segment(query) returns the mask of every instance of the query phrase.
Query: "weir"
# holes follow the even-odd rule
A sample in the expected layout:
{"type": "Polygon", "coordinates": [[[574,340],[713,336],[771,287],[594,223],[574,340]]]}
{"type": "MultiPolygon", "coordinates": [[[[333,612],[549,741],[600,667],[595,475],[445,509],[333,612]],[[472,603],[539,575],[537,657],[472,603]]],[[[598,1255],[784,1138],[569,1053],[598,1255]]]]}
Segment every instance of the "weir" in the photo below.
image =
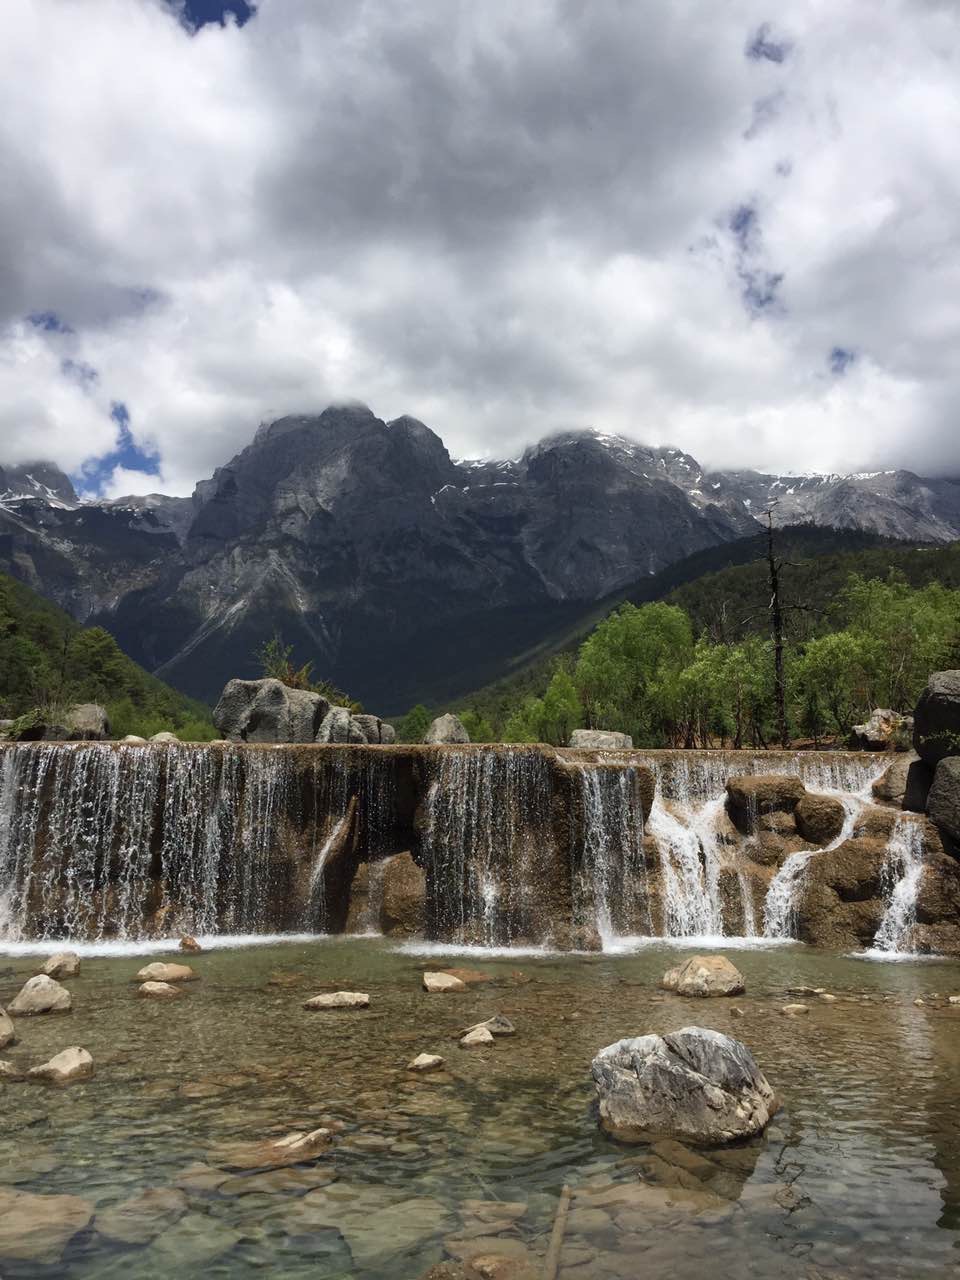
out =
{"type": "Polygon", "coordinates": [[[462,944],[608,949],[642,937],[758,937],[818,941],[825,893],[836,895],[836,916],[847,929],[847,904],[831,879],[834,853],[853,846],[875,862],[875,903],[849,934],[855,944],[896,952],[912,945],[926,834],[923,822],[871,804],[870,788],[891,758],[863,753],[571,751],[539,746],[305,746],[226,744],[25,743],[0,748],[0,940],[141,939],[193,934],[385,932],[462,944]],[[842,804],[843,828],[830,840],[804,845],[788,812],[738,817],[729,809],[727,782],[751,774],[799,778],[811,793],[842,804]],[[874,843],[856,839],[869,828],[874,843]]]}

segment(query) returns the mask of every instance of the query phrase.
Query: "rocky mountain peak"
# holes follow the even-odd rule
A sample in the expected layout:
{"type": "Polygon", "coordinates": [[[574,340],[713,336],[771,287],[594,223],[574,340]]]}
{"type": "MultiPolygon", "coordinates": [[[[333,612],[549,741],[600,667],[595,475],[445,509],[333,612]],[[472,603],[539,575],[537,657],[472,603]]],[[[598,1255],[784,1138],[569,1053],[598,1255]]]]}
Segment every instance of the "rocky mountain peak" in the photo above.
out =
{"type": "Polygon", "coordinates": [[[73,505],[78,504],[78,498],[71,480],[55,463],[39,460],[31,463],[0,466],[0,501],[15,501],[21,498],[34,498],[46,502],[57,502],[73,505]]]}

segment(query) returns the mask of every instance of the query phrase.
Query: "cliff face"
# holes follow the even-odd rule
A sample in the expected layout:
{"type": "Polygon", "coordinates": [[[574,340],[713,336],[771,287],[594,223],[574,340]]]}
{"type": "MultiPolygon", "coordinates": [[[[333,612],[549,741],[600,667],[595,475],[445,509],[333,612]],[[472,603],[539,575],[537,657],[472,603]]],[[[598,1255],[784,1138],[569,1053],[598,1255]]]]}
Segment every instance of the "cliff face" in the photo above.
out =
{"type": "Polygon", "coordinates": [[[688,455],[593,432],[556,434],[509,462],[454,462],[436,433],[409,416],[384,423],[361,405],[346,405],[263,425],[250,445],[196,489],[193,499],[143,498],[80,504],[63,473],[39,464],[0,476],[0,565],[84,619],[108,625],[130,656],[185,691],[212,701],[229,676],[256,674],[253,653],[276,630],[327,677],[389,714],[457,695],[498,675],[509,660],[583,614],[584,606],[695,552],[755,531],[757,514],[776,497],[780,520],[869,529],[904,538],[943,540],[960,537],[960,486],[897,472],[848,477],[777,478],[752,472],[708,474],[688,455]]]}

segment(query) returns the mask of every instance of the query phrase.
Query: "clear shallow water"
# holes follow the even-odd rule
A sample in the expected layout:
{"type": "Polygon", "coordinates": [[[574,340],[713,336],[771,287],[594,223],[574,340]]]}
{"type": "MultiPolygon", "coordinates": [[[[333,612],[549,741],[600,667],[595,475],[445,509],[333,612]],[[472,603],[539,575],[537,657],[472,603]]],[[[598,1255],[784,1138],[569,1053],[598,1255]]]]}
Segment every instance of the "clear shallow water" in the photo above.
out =
{"type": "MultiPolygon", "coordinates": [[[[87,956],[72,988],[72,1015],[18,1020],[19,1043],[2,1054],[20,1066],[35,1065],[70,1043],[87,1046],[97,1062],[96,1079],[61,1091],[17,1083],[1,1086],[0,1185],[84,1196],[101,1211],[144,1188],[168,1186],[223,1141],[274,1136],[336,1120],[345,1126],[332,1155],[292,1179],[257,1175],[189,1189],[190,1209],[180,1226],[142,1248],[110,1245],[92,1230],[76,1240],[59,1267],[0,1264],[4,1277],[284,1276],[418,1278],[478,1225],[473,1200],[503,1200],[527,1205],[516,1225],[486,1232],[541,1267],[561,1187],[575,1189],[560,1277],[782,1278],[955,1277],[960,1259],[960,1011],[945,1002],[960,986],[958,963],[877,963],[790,946],[735,950],[748,992],[734,1001],[691,1001],[657,990],[658,977],[689,950],[659,943],[625,955],[470,956],[469,965],[493,974],[496,982],[453,996],[426,996],[419,983],[429,959],[375,939],[324,939],[212,951],[188,960],[202,977],[179,1002],[152,1003],[135,998],[136,956],[87,956]],[[610,1183],[632,1191],[642,1179],[676,1193],[677,1168],[644,1148],[619,1147],[597,1133],[588,1065],[597,1049],[622,1036],[700,1023],[734,1035],[748,1043],[785,1104],[763,1139],[708,1156],[713,1171],[677,1203],[656,1210],[602,1206],[610,1183]],[[511,1017],[518,1033],[482,1051],[460,1051],[456,1031],[496,1011],[511,1017]],[[309,1014],[299,1006],[311,994],[342,987],[371,993],[369,1011],[309,1014]],[[824,986],[841,998],[794,1020],[779,1015],[789,985],[824,986]],[[404,1065],[420,1051],[444,1054],[448,1071],[416,1077],[404,1065]]],[[[35,957],[0,955],[0,1003],[6,1003],[36,966],[35,957]]]]}

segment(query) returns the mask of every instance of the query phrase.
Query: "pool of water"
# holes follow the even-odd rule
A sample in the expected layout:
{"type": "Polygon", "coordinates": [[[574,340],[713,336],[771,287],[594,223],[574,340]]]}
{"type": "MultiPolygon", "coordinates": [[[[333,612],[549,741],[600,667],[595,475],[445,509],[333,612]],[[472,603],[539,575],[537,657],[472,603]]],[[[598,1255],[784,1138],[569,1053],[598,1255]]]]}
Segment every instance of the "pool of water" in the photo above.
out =
{"type": "MultiPolygon", "coordinates": [[[[660,944],[616,955],[453,955],[448,962],[484,970],[494,981],[453,996],[422,992],[421,971],[444,964],[443,956],[366,938],[299,940],[212,950],[187,960],[201,976],[180,1000],[157,1003],[136,999],[136,955],[86,955],[72,989],[74,1013],[17,1020],[20,1041],[1,1055],[25,1068],[74,1043],[91,1050],[96,1078],[61,1090],[24,1083],[1,1084],[0,1187],[82,1196],[101,1214],[146,1188],[180,1186],[188,1197],[184,1216],[148,1244],[119,1246],[90,1228],[73,1241],[58,1264],[0,1262],[3,1277],[56,1275],[73,1278],[188,1276],[378,1277],[416,1280],[437,1263],[480,1251],[511,1254],[521,1275],[540,1275],[562,1187],[573,1190],[559,1274],[563,1280],[616,1277],[825,1278],[956,1276],[960,1265],[960,1010],[946,1001],[960,986],[960,965],[953,962],[878,962],[791,946],[725,949],[745,975],[748,992],[735,1000],[690,1001],[657,989],[661,974],[690,951],[660,944]],[[771,1128],[755,1141],[680,1163],[670,1148],[621,1147],[597,1132],[589,1067],[596,1050],[620,1037],[694,1024],[730,1033],[748,1044],[784,1103],[771,1128]],[[331,1154],[293,1171],[226,1176],[216,1148],[333,1123],[339,1133],[331,1154]],[[511,1018],[517,1033],[481,1050],[460,1050],[457,1030],[495,1012],[511,1018]],[[316,993],[340,988],[370,992],[369,1010],[309,1014],[301,1003],[316,993]],[[828,988],[837,1003],[810,998],[807,1017],[782,1017],[788,986],[828,988]],[[445,1056],[445,1071],[415,1076],[406,1064],[421,1051],[445,1056]]],[[[36,967],[36,956],[0,953],[0,1004],[6,1004],[36,967]]]]}

